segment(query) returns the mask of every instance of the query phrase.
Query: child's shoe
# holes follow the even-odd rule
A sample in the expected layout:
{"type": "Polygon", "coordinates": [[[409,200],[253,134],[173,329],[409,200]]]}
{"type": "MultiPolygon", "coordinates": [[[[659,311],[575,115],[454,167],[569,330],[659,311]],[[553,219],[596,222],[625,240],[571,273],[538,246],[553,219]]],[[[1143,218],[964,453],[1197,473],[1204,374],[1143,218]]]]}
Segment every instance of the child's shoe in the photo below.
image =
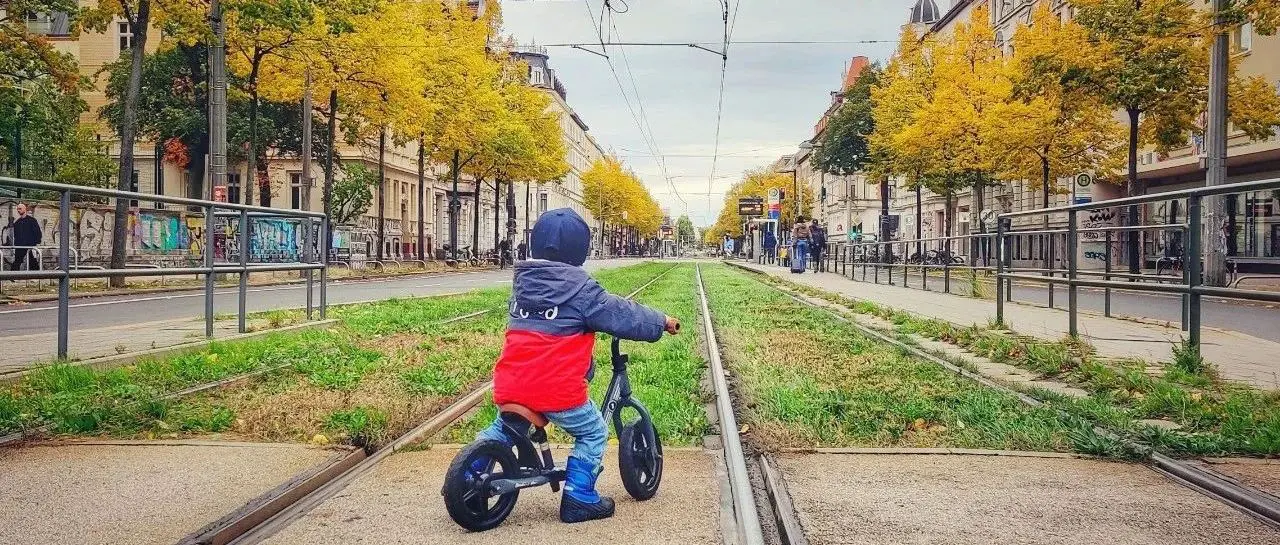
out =
{"type": "Polygon", "coordinates": [[[612,517],[615,510],[614,501],[610,498],[600,496],[594,487],[598,476],[593,467],[572,456],[568,459],[566,470],[567,475],[560,510],[560,520],[565,523],[575,523],[612,517]]]}

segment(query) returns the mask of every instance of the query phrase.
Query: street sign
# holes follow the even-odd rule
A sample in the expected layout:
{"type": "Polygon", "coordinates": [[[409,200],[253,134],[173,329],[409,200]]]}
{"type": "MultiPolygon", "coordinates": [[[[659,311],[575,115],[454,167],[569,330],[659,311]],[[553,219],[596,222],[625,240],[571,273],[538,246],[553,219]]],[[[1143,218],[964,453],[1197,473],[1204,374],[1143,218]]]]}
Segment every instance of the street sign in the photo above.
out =
{"type": "Polygon", "coordinates": [[[1093,180],[1092,176],[1087,173],[1082,173],[1075,176],[1075,181],[1076,185],[1082,188],[1087,187],[1092,184],[1093,180]]]}
{"type": "Polygon", "coordinates": [[[764,203],[763,199],[757,198],[740,198],[738,201],[738,212],[740,216],[751,217],[764,216],[764,203]]]}
{"type": "Polygon", "coordinates": [[[776,188],[770,188],[768,196],[770,204],[778,203],[781,199],[781,193],[780,189],[775,187],[776,188]]]}
{"type": "Polygon", "coordinates": [[[228,197],[228,193],[227,186],[221,185],[216,185],[213,189],[213,200],[216,202],[227,202],[228,197]]]}

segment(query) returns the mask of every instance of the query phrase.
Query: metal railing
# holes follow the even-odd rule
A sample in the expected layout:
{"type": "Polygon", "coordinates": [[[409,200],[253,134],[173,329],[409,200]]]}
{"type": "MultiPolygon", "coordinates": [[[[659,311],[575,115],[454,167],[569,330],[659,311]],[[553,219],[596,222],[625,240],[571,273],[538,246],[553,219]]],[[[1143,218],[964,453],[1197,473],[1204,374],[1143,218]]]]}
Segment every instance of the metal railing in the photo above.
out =
{"type": "Polygon", "coordinates": [[[0,271],[0,281],[43,279],[56,280],[58,284],[57,327],[57,356],[64,360],[68,355],[70,283],[76,278],[110,278],[197,275],[204,275],[204,317],[206,338],[212,338],[214,331],[214,300],[215,276],[219,274],[235,274],[239,275],[238,297],[238,331],[246,333],[246,301],[248,281],[250,273],[281,271],[306,271],[306,318],[312,319],[315,306],[314,271],[320,270],[319,317],[325,319],[327,307],[327,254],[315,251],[317,240],[325,240],[330,228],[327,216],[323,213],[281,209],[71,185],[5,177],[0,177],[0,186],[53,192],[59,195],[57,246],[57,265],[55,269],[28,271],[0,271]],[[89,269],[74,267],[70,258],[75,249],[71,247],[71,223],[72,195],[174,204],[200,210],[206,219],[200,251],[204,266],[192,267],[126,266],[122,268],[89,269]],[[250,262],[250,217],[296,219],[303,232],[303,242],[298,262],[260,264],[250,262]],[[219,218],[238,221],[235,237],[224,240],[223,247],[230,249],[233,240],[238,244],[238,256],[233,261],[228,255],[221,263],[215,260],[215,225],[219,218]],[[234,211],[229,214],[220,210],[234,211]]]}
{"type": "Polygon", "coordinates": [[[1280,293],[1203,285],[1203,198],[1215,196],[1280,189],[1280,179],[1222,185],[1057,207],[1000,214],[997,218],[998,260],[996,310],[997,321],[1004,322],[1004,305],[1014,280],[1054,285],[1066,284],[1068,292],[1069,335],[1078,336],[1078,293],[1080,287],[1127,290],[1140,292],[1180,294],[1184,297],[1183,314],[1189,345],[1198,346],[1201,340],[1201,305],[1203,296],[1265,302],[1280,302],[1280,293]],[[1080,277],[1098,275],[1093,271],[1081,270],[1079,260],[1080,234],[1091,232],[1105,232],[1105,251],[1110,254],[1112,245],[1111,234],[1118,232],[1134,237],[1142,230],[1172,230],[1182,233],[1187,242],[1181,282],[1138,282],[1152,275],[1111,272],[1109,256],[1101,279],[1080,277]],[[1013,230],[1011,218],[1066,213],[1067,225],[1066,230],[1051,230],[1065,233],[1065,270],[1054,267],[1052,259],[1044,275],[1029,274],[1012,266],[1009,237],[1035,232],[1013,230]],[[1187,225],[1169,224],[1121,227],[1108,226],[1080,228],[1079,214],[1086,211],[1134,206],[1186,198],[1187,225]],[[1128,281],[1116,281],[1114,277],[1124,278],[1128,281]]]}
{"type": "MultiPolygon", "coordinates": [[[[1280,189],[1280,179],[1192,189],[1057,207],[998,214],[996,232],[902,240],[827,243],[819,263],[825,270],[855,280],[931,290],[930,283],[941,279],[943,292],[952,293],[956,271],[969,272],[963,280],[976,292],[977,284],[994,287],[997,320],[1004,323],[1004,303],[1013,300],[1014,282],[1043,286],[1049,308],[1062,308],[1056,298],[1060,288],[1066,285],[1070,335],[1078,335],[1079,287],[1101,290],[1104,316],[1112,316],[1112,290],[1181,295],[1181,322],[1190,344],[1199,345],[1201,334],[1201,299],[1205,296],[1263,302],[1280,302],[1280,292],[1206,286],[1203,281],[1203,198],[1280,189]],[[1186,199],[1186,223],[1168,222],[1136,226],[1100,225],[1081,226],[1080,213],[1114,208],[1117,214],[1125,207],[1186,199]],[[1139,233],[1159,233],[1185,243],[1186,250],[1160,254],[1142,253],[1140,265],[1154,262],[1156,272],[1115,270],[1115,253],[1139,233]],[[1067,219],[1065,227],[1013,226],[1012,218],[1029,218],[1059,214],[1067,219]],[[1101,244],[1102,248],[1091,259],[1101,261],[1100,267],[1081,267],[1083,243],[1101,244]]],[[[756,252],[757,263],[782,263],[779,250],[786,249],[788,257],[795,257],[790,243],[780,243],[773,253],[756,252]]],[[[1274,258],[1228,258],[1227,262],[1269,260],[1274,258]]]]}

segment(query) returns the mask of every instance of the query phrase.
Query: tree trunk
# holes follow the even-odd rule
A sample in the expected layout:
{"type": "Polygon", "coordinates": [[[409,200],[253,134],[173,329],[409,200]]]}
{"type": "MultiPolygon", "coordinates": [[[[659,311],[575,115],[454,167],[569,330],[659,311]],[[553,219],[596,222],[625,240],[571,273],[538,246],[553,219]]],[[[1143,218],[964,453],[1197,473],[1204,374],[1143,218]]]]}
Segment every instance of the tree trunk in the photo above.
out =
{"type": "Polygon", "coordinates": [[[460,162],[460,150],[455,150],[452,163],[452,191],[450,194],[448,214],[449,216],[449,229],[450,261],[456,263],[457,259],[458,227],[458,218],[460,210],[459,194],[460,162]]]}
{"type": "MultiPolygon", "coordinates": [[[[879,229],[879,240],[883,243],[887,241],[890,234],[889,223],[889,177],[882,178],[880,186],[881,208],[881,213],[879,229]]],[[[892,246],[888,244],[883,245],[882,259],[884,263],[892,263],[892,246]]]]}
{"type": "MultiPolygon", "coordinates": [[[[190,198],[202,198],[210,193],[205,192],[204,183],[206,171],[205,162],[210,150],[211,138],[209,131],[199,131],[193,141],[189,143],[189,164],[190,176],[188,181],[187,194],[190,198]]],[[[208,57],[207,47],[199,45],[190,47],[179,45],[187,61],[188,68],[192,75],[193,81],[206,81],[205,68],[208,57]]],[[[204,108],[204,127],[209,126],[208,91],[201,91],[206,87],[196,86],[194,92],[195,102],[204,108]]]]}
{"type": "Polygon", "coordinates": [[[944,236],[948,237],[952,236],[953,212],[952,213],[953,203],[953,191],[949,189],[945,192],[944,217],[944,236]]]}
{"type": "Polygon", "coordinates": [[[473,197],[474,206],[473,215],[473,231],[472,250],[473,254],[478,256],[480,248],[479,245],[480,221],[480,213],[482,205],[481,200],[481,186],[483,182],[483,178],[477,177],[474,184],[473,197]]]}
{"type": "Polygon", "coordinates": [[[376,257],[378,261],[384,260],[385,234],[385,208],[384,204],[386,179],[385,174],[385,162],[386,130],[384,126],[379,132],[378,167],[378,173],[379,177],[377,198],[378,202],[377,229],[378,249],[377,247],[376,257]]]}
{"type": "MultiPolygon", "coordinates": [[[[1042,176],[1042,186],[1043,208],[1050,208],[1050,166],[1047,156],[1041,156],[1042,176]]],[[[1046,213],[1043,217],[1043,225],[1046,230],[1049,228],[1049,217],[1046,213]]]]}
{"type": "MultiPolygon", "coordinates": [[[[1128,162],[1128,176],[1126,186],[1126,196],[1137,196],[1140,192],[1139,182],[1137,173],[1139,110],[1131,108],[1127,110],[1129,121],[1128,162]]],[[[1140,253],[1139,234],[1135,232],[1129,232],[1127,240],[1127,258],[1130,274],[1137,274],[1140,270],[1140,253]]],[[[1126,211],[1125,225],[1131,227],[1139,225],[1140,221],[1138,205],[1129,205],[1126,211]]]]}
{"type": "MultiPolygon", "coordinates": [[[[246,175],[248,179],[243,181],[242,186],[244,193],[244,204],[253,205],[253,193],[255,188],[260,190],[257,172],[258,165],[257,142],[257,122],[259,101],[255,85],[250,92],[249,119],[249,138],[247,154],[247,170],[246,175]]],[[[260,197],[259,201],[264,203],[264,199],[260,197]]]]}
{"type": "Polygon", "coordinates": [[[496,253],[499,249],[500,245],[500,233],[501,187],[501,182],[495,177],[494,186],[494,216],[493,220],[494,228],[494,243],[493,248],[496,253]]]}
{"type": "Polygon", "coordinates": [[[424,220],[426,200],[425,199],[425,142],[424,138],[421,134],[418,141],[419,148],[417,160],[418,176],[418,182],[417,195],[418,199],[417,216],[417,259],[421,260],[425,260],[425,233],[424,228],[425,224],[424,220]]]}
{"type": "MultiPolygon", "coordinates": [[[[1229,44],[1226,11],[1231,5],[1230,0],[1213,0],[1215,29],[1212,43],[1209,76],[1209,96],[1207,120],[1207,153],[1206,186],[1219,186],[1227,183],[1227,170],[1228,100],[1229,44]]],[[[1217,195],[1204,198],[1201,246],[1204,253],[1203,283],[1210,286],[1223,287],[1227,285],[1227,238],[1234,238],[1234,226],[1227,218],[1226,199],[1236,199],[1235,195],[1217,195]]]]}
{"type": "MultiPolygon", "coordinates": [[[[127,191],[131,189],[131,182],[135,164],[134,147],[137,135],[137,112],[140,89],[144,55],[150,16],[150,0],[139,0],[135,20],[131,22],[133,33],[133,40],[130,51],[131,64],[122,113],[121,144],[117,185],[117,189],[127,191]]],[[[113,221],[113,233],[110,265],[111,269],[125,269],[128,241],[127,217],[129,205],[129,199],[116,199],[113,221]]],[[[110,277],[110,287],[125,287],[125,277],[110,277]]]]}
{"type": "Polygon", "coordinates": [[[915,189],[916,205],[916,216],[915,220],[916,226],[916,255],[923,259],[922,244],[919,240],[923,238],[922,225],[922,184],[917,184],[915,189]]]}

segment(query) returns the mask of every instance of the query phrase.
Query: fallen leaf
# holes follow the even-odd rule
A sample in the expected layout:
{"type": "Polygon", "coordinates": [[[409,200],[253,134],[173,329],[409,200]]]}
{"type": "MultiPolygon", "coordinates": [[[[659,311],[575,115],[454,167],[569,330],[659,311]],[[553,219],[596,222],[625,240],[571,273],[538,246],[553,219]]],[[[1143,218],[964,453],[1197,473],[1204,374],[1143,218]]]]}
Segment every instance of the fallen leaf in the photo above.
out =
{"type": "Polygon", "coordinates": [[[318,445],[326,445],[330,443],[330,439],[326,435],[322,434],[315,434],[311,440],[312,443],[318,445]]]}
{"type": "Polygon", "coordinates": [[[739,433],[740,435],[744,435],[747,434],[750,428],[749,425],[744,425],[740,428],[739,433]]]}

